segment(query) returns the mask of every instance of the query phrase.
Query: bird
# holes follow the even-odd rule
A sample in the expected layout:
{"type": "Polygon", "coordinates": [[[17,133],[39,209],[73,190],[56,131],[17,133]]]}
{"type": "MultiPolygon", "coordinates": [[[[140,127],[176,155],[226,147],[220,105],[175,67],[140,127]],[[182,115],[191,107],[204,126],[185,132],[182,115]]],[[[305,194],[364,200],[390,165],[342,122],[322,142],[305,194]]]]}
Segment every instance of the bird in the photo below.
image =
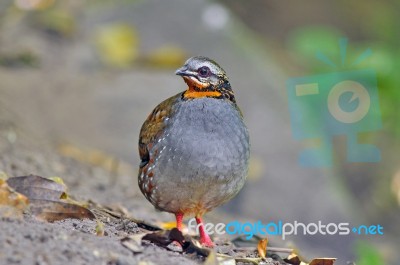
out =
{"type": "Polygon", "coordinates": [[[203,215],[208,212],[232,199],[244,186],[248,171],[250,152],[249,132],[244,122],[242,113],[238,106],[225,70],[214,61],[204,56],[195,56],[190,58],[174,73],[182,78],[187,85],[187,89],[169,98],[157,105],[144,122],[141,128],[139,138],[139,152],[140,160],[138,179],[139,188],[149,202],[154,205],[156,209],[174,214],[176,218],[176,228],[182,232],[183,216],[194,216],[198,225],[198,229],[200,236],[200,242],[203,246],[212,248],[214,244],[204,227],[203,215]]]}

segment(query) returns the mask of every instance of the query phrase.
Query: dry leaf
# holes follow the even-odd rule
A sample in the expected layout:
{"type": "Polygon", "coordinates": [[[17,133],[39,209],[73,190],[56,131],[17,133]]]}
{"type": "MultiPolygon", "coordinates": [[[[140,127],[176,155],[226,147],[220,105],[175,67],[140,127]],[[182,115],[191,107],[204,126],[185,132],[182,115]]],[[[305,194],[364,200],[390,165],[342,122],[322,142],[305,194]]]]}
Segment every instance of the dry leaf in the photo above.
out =
{"type": "Polygon", "coordinates": [[[6,205],[10,206],[23,210],[29,203],[29,201],[27,197],[17,192],[8,185],[4,180],[0,179],[0,205],[6,205]]]}
{"type": "Polygon", "coordinates": [[[6,181],[8,178],[8,176],[5,172],[1,171],[0,172],[0,180],[6,181]]]}
{"type": "Polygon", "coordinates": [[[69,218],[78,219],[95,219],[94,214],[89,210],[81,206],[74,204],[67,203],[59,201],[41,200],[31,200],[30,210],[32,215],[41,220],[50,222],[57,221],[69,218]]]}
{"type": "Polygon", "coordinates": [[[310,265],[333,265],[336,260],[336,258],[315,258],[317,259],[313,259],[309,264],[310,265]]]}
{"type": "Polygon", "coordinates": [[[293,253],[289,255],[288,258],[284,259],[284,261],[290,264],[295,265],[333,265],[336,260],[336,258],[319,258],[313,259],[310,263],[306,263],[300,260],[300,258],[295,254],[293,253]]]}
{"type": "Polygon", "coordinates": [[[170,230],[176,227],[176,222],[174,221],[170,222],[159,222],[156,224],[164,230],[170,230]]]}
{"type": "Polygon", "coordinates": [[[197,241],[189,237],[186,237],[185,240],[186,242],[183,247],[183,252],[189,254],[195,253],[195,254],[199,256],[208,257],[211,252],[211,249],[207,248],[205,248],[197,241]]]}
{"type": "Polygon", "coordinates": [[[52,180],[38,176],[32,175],[27,176],[15,177],[7,179],[8,185],[23,195],[27,196],[30,202],[30,211],[33,216],[41,220],[52,222],[69,218],[82,219],[86,218],[95,219],[94,214],[89,210],[79,205],[75,204],[70,201],[62,201],[61,198],[66,198],[66,186],[59,178],[56,182],[52,180]]]}
{"type": "Polygon", "coordinates": [[[202,247],[200,243],[194,240],[188,236],[184,237],[181,231],[176,228],[169,231],[159,231],[152,233],[146,234],[143,238],[143,240],[147,240],[163,248],[184,253],[191,254],[193,253],[199,256],[208,257],[209,253],[210,253],[210,249],[202,247]],[[179,249],[176,243],[179,243],[181,247],[179,249]]]}
{"type": "Polygon", "coordinates": [[[27,196],[30,200],[34,199],[49,200],[59,200],[63,196],[65,196],[66,189],[65,185],[56,182],[49,179],[34,175],[27,175],[29,176],[12,177],[7,180],[8,185],[18,192],[27,196]]]}
{"type": "Polygon", "coordinates": [[[236,262],[234,258],[220,257],[218,255],[217,259],[218,261],[218,265],[236,265],[236,262]]]}
{"type": "Polygon", "coordinates": [[[96,225],[95,229],[97,237],[98,236],[104,236],[104,226],[103,222],[102,222],[98,220],[96,220],[96,225]]]}
{"type": "Polygon", "coordinates": [[[261,240],[258,243],[257,248],[259,256],[263,258],[264,259],[266,258],[267,250],[268,239],[266,238],[261,240]]]}
{"type": "Polygon", "coordinates": [[[130,250],[135,254],[137,253],[141,253],[144,249],[142,246],[141,242],[143,237],[147,234],[145,233],[141,233],[143,234],[137,234],[128,236],[121,239],[121,244],[126,248],[130,250]]]}
{"type": "Polygon", "coordinates": [[[287,263],[294,265],[300,265],[301,263],[301,261],[297,254],[293,253],[291,254],[285,259],[283,260],[287,263]]]}
{"type": "Polygon", "coordinates": [[[235,258],[235,261],[245,263],[247,263],[245,264],[249,263],[257,265],[263,260],[260,258],[253,258],[241,257],[239,258],[235,258]]]}
{"type": "Polygon", "coordinates": [[[3,179],[0,179],[0,217],[13,217],[22,218],[23,211],[24,211],[29,203],[28,198],[21,194],[15,191],[10,187],[8,185],[3,179]]]}
{"type": "Polygon", "coordinates": [[[204,263],[204,265],[219,265],[216,255],[216,252],[213,250],[212,250],[206,259],[204,263]]]}
{"type": "Polygon", "coordinates": [[[57,176],[52,177],[48,178],[48,179],[53,181],[64,186],[64,187],[66,191],[67,187],[66,184],[65,184],[63,179],[57,176]]]}
{"type": "Polygon", "coordinates": [[[222,254],[218,254],[213,250],[211,250],[207,258],[203,264],[206,265],[235,265],[236,263],[235,259],[233,257],[226,255],[222,254]]]}
{"type": "Polygon", "coordinates": [[[143,240],[147,240],[153,243],[162,247],[167,248],[174,240],[182,245],[185,243],[185,239],[183,235],[178,229],[174,228],[175,229],[164,231],[160,231],[153,233],[148,234],[143,237],[143,240]]]}

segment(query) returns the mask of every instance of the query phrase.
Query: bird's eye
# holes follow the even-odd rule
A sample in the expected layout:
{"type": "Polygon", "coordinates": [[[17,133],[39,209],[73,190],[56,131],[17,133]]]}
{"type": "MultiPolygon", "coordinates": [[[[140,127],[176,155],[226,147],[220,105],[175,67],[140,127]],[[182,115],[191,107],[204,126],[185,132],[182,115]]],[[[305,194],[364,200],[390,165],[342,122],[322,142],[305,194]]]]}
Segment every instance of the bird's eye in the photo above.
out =
{"type": "Polygon", "coordinates": [[[198,74],[202,77],[207,77],[211,75],[211,71],[210,70],[207,66],[202,66],[204,67],[200,67],[198,70],[198,74]]]}

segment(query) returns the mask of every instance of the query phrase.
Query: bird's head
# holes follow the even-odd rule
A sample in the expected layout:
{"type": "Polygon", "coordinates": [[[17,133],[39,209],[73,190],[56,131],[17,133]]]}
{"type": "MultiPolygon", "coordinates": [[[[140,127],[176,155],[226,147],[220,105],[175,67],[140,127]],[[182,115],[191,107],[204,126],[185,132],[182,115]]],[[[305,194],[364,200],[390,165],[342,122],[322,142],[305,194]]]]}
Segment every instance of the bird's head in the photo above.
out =
{"type": "Polygon", "coordinates": [[[188,87],[188,88],[183,95],[184,98],[197,98],[204,97],[225,98],[235,102],[233,92],[225,72],[216,62],[206,57],[196,56],[188,59],[183,66],[176,71],[176,74],[182,76],[188,87]]]}

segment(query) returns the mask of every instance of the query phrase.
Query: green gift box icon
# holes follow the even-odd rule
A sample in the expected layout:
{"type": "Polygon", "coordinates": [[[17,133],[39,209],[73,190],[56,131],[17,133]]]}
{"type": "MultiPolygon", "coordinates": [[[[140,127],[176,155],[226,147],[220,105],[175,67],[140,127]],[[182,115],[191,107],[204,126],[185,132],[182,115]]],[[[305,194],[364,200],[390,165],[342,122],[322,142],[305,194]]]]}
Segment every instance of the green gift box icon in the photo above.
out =
{"type": "Polygon", "coordinates": [[[360,70],[336,72],[311,76],[292,78],[287,81],[287,87],[292,130],[294,138],[298,140],[319,139],[319,147],[309,148],[302,151],[299,156],[300,165],[313,167],[324,166],[330,166],[332,162],[332,138],[337,135],[345,135],[347,139],[347,162],[379,162],[381,158],[380,151],[376,146],[369,144],[360,144],[357,139],[359,133],[379,130],[382,126],[379,103],[376,74],[373,69],[364,69],[360,70]]]}

